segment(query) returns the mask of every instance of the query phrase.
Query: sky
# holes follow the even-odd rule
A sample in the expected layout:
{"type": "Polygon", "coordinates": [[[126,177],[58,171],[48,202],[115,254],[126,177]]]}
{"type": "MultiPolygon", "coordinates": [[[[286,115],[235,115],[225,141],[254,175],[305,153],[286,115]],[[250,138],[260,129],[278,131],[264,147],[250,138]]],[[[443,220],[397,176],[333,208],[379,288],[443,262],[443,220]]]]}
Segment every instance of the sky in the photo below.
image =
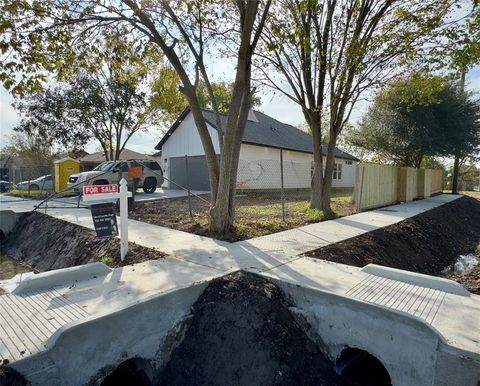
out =
{"type": "MultiPolygon", "coordinates": [[[[262,103],[257,109],[267,114],[280,121],[297,126],[304,122],[303,116],[299,107],[292,101],[285,96],[268,92],[264,90],[260,95],[262,103]]],[[[11,135],[13,127],[19,123],[19,116],[14,108],[11,106],[13,99],[7,90],[0,86],[0,148],[7,144],[9,135],[11,135]]],[[[136,133],[127,144],[127,148],[141,153],[150,154],[155,152],[154,148],[161,138],[161,130],[160,129],[154,129],[147,133],[136,133]]],[[[227,80],[234,75],[234,71],[233,66],[225,60],[220,59],[216,64],[216,70],[214,71],[219,79],[227,80]]],[[[468,89],[480,94],[480,65],[470,70],[466,78],[468,89]]],[[[351,117],[351,121],[354,125],[366,110],[369,103],[365,101],[357,103],[351,117]]],[[[86,151],[90,153],[99,150],[98,145],[95,141],[91,141],[86,147],[86,151]]]]}

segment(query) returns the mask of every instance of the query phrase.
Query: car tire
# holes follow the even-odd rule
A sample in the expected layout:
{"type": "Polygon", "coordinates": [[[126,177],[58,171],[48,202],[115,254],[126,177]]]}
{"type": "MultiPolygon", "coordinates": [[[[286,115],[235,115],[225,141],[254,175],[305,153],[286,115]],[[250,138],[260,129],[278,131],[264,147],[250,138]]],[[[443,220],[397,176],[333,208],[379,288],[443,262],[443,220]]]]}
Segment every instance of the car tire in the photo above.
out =
{"type": "Polygon", "coordinates": [[[28,190],[32,190],[35,191],[39,190],[39,186],[35,184],[31,184],[33,185],[30,185],[30,189],[28,190]]]}
{"type": "Polygon", "coordinates": [[[107,185],[110,183],[106,180],[102,179],[98,180],[94,180],[92,185],[107,185]]]}
{"type": "Polygon", "coordinates": [[[157,182],[156,178],[152,177],[149,177],[144,180],[143,187],[142,187],[144,192],[148,194],[150,194],[154,193],[157,187],[157,182]]]}
{"type": "Polygon", "coordinates": [[[4,185],[0,185],[0,193],[3,193],[7,191],[7,189],[4,185]]]}

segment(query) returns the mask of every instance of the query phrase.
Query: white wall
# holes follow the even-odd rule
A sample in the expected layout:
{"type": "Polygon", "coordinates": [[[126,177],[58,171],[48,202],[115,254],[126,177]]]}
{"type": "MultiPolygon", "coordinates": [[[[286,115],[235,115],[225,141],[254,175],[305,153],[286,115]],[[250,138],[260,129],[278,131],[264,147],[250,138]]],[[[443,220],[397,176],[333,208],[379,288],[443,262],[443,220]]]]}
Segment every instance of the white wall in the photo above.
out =
{"type": "MultiPolygon", "coordinates": [[[[199,134],[194,121],[193,115],[190,112],[187,116],[172,134],[168,140],[162,145],[162,160],[161,164],[164,174],[167,179],[163,186],[166,187],[170,187],[169,185],[170,171],[169,158],[174,157],[182,157],[186,155],[193,156],[203,155],[205,154],[199,134]]],[[[213,143],[216,153],[220,153],[217,134],[217,131],[209,125],[207,125],[211,138],[213,138],[213,143]]]]}
{"type": "MultiPolygon", "coordinates": [[[[256,145],[242,144],[241,148],[237,182],[237,188],[252,189],[275,189],[281,187],[280,166],[280,150],[256,145]]],[[[182,157],[186,154],[190,156],[196,156],[205,154],[192,114],[188,114],[162,147],[161,165],[167,180],[163,186],[169,187],[170,170],[169,157],[182,157]]],[[[284,187],[289,188],[310,188],[312,154],[283,150],[284,168],[284,187]]],[[[345,159],[336,159],[335,163],[342,163],[342,180],[333,180],[332,187],[353,187],[355,180],[355,165],[347,165],[345,159]]],[[[215,129],[208,125],[209,132],[212,138],[216,154],[220,153],[217,134],[215,129]]]]}
{"type": "MultiPolygon", "coordinates": [[[[237,180],[237,188],[242,189],[275,189],[281,187],[280,164],[280,150],[276,149],[246,144],[242,144],[240,154],[240,159],[237,180]]],[[[309,188],[311,176],[311,163],[313,159],[312,154],[283,150],[284,176],[284,184],[285,188],[309,188]]],[[[342,179],[333,179],[332,187],[353,187],[355,180],[355,165],[348,165],[344,159],[336,159],[335,162],[342,164],[342,179]]]]}

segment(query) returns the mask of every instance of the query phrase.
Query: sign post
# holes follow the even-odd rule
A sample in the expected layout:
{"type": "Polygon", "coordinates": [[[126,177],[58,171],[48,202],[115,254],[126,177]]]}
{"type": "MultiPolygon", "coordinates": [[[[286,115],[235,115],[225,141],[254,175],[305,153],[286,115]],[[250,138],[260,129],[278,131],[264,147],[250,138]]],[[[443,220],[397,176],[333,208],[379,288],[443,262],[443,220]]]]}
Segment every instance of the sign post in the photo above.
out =
{"type": "Polygon", "coordinates": [[[120,230],[121,260],[123,261],[128,252],[128,193],[127,182],[123,177],[120,182],[120,230]]]}
{"type": "MultiPolygon", "coordinates": [[[[113,200],[120,199],[120,244],[121,260],[123,261],[128,252],[128,197],[132,196],[132,192],[128,192],[127,182],[123,177],[120,182],[120,190],[116,184],[104,185],[88,185],[83,187],[83,202],[91,202],[107,200],[113,200]]],[[[111,237],[117,235],[116,218],[111,205],[105,204],[95,204],[91,209],[95,227],[98,237],[111,237]]]]}

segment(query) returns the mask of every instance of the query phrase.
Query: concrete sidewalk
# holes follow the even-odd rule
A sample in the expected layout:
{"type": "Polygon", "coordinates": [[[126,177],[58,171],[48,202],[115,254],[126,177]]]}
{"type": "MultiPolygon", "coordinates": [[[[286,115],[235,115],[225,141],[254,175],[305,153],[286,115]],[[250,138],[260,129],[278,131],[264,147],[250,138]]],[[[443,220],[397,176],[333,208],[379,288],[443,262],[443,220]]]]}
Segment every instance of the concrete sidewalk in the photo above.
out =
{"type": "MultiPolygon", "coordinates": [[[[182,289],[200,290],[194,288],[196,283],[205,283],[214,278],[241,269],[257,273],[274,280],[336,296],[336,304],[342,301],[355,301],[358,306],[373,305],[383,312],[388,321],[390,311],[420,321],[439,333],[450,348],[480,356],[480,344],[477,339],[480,334],[480,297],[468,294],[460,285],[443,279],[380,267],[375,271],[304,257],[299,254],[373,230],[390,225],[457,199],[459,196],[443,195],[424,200],[384,208],[233,244],[149,224],[129,220],[130,240],[147,247],[154,247],[170,254],[167,258],[115,269],[106,274],[91,275],[65,282],[63,270],[53,271],[43,289],[0,296],[0,358],[19,360],[53,347],[59,335],[80,323],[87,323],[161,295],[182,289]]],[[[51,216],[89,228],[94,228],[89,209],[62,209],[47,210],[51,216]]],[[[18,206],[9,202],[12,211],[25,211],[28,205],[21,201],[18,206]]],[[[20,278],[16,277],[4,287],[14,288],[20,278]]],[[[5,206],[0,202],[0,209],[5,210],[5,206]]],[[[192,302],[197,295],[192,293],[192,302]]]]}
{"type": "Polygon", "coordinates": [[[394,205],[379,209],[360,213],[333,220],[313,224],[236,243],[248,249],[254,248],[273,255],[281,255],[292,256],[301,254],[335,243],[384,227],[395,224],[406,219],[458,199],[461,195],[448,195],[444,194],[438,196],[402,204],[394,205]]]}
{"type": "MultiPolygon", "coordinates": [[[[157,249],[177,258],[225,272],[237,269],[250,268],[261,270],[268,269],[298,259],[298,255],[384,227],[394,224],[457,199],[461,195],[441,195],[430,198],[392,206],[318,223],[235,243],[231,243],[129,219],[129,240],[143,246],[157,249]]],[[[38,211],[62,220],[94,230],[90,211],[85,208],[73,208],[64,203],[59,203],[59,207],[38,211]]],[[[28,200],[24,201],[3,203],[0,199],[0,210],[11,210],[15,212],[30,212],[38,202],[28,200]]]]}

